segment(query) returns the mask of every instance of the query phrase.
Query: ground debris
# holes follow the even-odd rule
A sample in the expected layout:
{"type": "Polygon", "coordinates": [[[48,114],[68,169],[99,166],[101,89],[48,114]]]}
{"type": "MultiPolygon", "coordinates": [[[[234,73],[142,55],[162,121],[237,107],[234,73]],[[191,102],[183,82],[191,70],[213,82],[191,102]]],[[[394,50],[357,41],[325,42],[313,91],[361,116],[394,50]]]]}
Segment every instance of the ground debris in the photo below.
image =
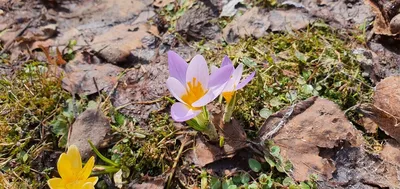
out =
{"type": "MultiPolygon", "coordinates": [[[[301,181],[309,179],[310,174],[317,174],[319,179],[318,183],[321,188],[345,188],[348,186],[368,186],[393,187],[398,186],[399,182],[397,179],[398,173],[397,171],[400,167],[392,166],[390,162],[386,162],[383,158],[366,152],[363,147],[364,142],[362,138],[361,132],[352,126],[338,106],[328,100],[313,97],[305,101],[302,109],[297,111],[293,111],[293,115],[277,134],[272,139],[276,145],[280,146],[282,156],[287,159],[292,163],[294,168],[292,173],[294,180],[301,181]]],[[[282,110],[269,118],[261,129],[261,131],[265,131],[265,127],[271,127],[271,124],[278,123],[282,115],[288,110],[282,110]]]]}
{"type": "Polygon", "coordinates": [[[66,90],[73,94],[82,94],[89,95],[98,92],[98,90],[102,90],[107,88],[110,89],[114,86],[118,79],[117,76],[123,69],[119,67],[115,66],[111,64],[98,64],[76,63],[68,63],[65,68],[65,76],[62,80],[62,87],[66,90]]]}
{"type": "Polygon", "coordinates": [[[142,126],[146,126],[144,120],[146,120],[151,112],[159,110],[161,106],[159,99],[168,94],[165,83],[169,75],[166,56],[164,60],[159,63],[155,63],[145,64],[136,69],[129,69],[121,79],[121,81],[112,97],[113,105],[118,108],[120,112],[135,119],[142,126]]]}
{"type": "Polygon", "coordinates": [[[68,138],[68,145],[76,145],[78,148],[84,160],[94,154],[88,142],[89,139],[97,149],[103,141],[103,140],[106,135],[111,129],[109,121],[105,116],[101,110],[95,109],[88,109],[81,113],[71,127],[68,138]]]}
{"type": "Polygon", "coordinates": [[[205,38],[210,40],[215,38],[219,33],[220,30],[218,26],[215,22],[211,22],[217,18],[218,18],[218,14],[213,10],[209,7],[202,3],[198,3],[185,12],[183,16],[178,19],[176,25],[176,31],[184,36],[188,39],[192,39],[199,40],[205,38]]]}
{"type": "Polygon", "coordinates": [[[372,9],[375,15],[375,19],[373,29],[374,33],[376,34],[392,36],[397,35],[400,31],[400,18],[398,14],[398,10],[400,7],[400,1],[396,0],[392,1],[372,0],[365,0],[366,4],[368,4],[372,9]]]}
{"type": "Polygon", "coordinates": [[[370,119],[378,125],[380,129],[384,131],[388,135],[399,142],[400,142],[400,131],[398,128],[399,122],[400,112],[398,108],[396,108],[400,106],[400,93],[398,89],[400,86],[400,76],[393,76],[387,78],[383,80],[377,84],[375,93],[373,99],[374,100],[373,104],[363,104],[359,107],[359,111],[366,117],[370,119]]]}
{"type": "Polygon", "coordinates": [[[254,7],[241,16],[236,19],[227,26],[223,31],[224,38],[229,42],[234,42],[241,38],[248,37],[252,37],[259,38],[265,35],[270,31],[287,31],[298,30],[304,28],[310,24],[314,19],[309,16],[308,14],[301,10],[296,9],[286,10],[275,10],[268,12],[264,10],[257,7],[254,7]]]}

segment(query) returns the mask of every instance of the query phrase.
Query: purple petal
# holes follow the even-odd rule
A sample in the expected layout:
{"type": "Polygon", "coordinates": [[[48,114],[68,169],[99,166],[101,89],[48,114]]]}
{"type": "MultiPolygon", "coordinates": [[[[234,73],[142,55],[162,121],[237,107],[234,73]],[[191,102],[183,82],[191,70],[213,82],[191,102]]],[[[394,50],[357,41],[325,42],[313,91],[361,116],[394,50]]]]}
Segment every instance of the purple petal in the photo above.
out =
{"type": "Polygon", "coordinates": [[[185,94],[186,94],[186,89],[182,84],[180,81],[173,77],[169,77],[167,80],[166,85],[167,83],[167,87],[171,94],[178,100],[182,102],[184,101],[180,98],[185,94]]]}
{"type": "Polygon", "coordinates": [[[228,65],[220,68],[214,72],[210,75],[210,79],[208,84],[209,88],[222,85],[226,83],[231,77],[233,70],[234,72],[234,68],[232,65],[228,65]]]}
{"type": "Polygon", "coordinates": [[[212,74],[219,69],[218,68],[218,67],[214,65],[211,65],[210,68],[211,74],[212,74]]]}
{"type": "Polygon", "coordinates": [[[186,74],[186,82],[192,82],[194,77],[196,80],[196,81],[200,82],[204,90],[206,90],[208,87],[209,76],[209,72],[207,64],[203,56],[199,55],[196,55],[191,61],[188,67],[186,74]]]}
{"type": "Polygon", "coordinates": [[[221,67],[228,65],[233,65],[231,61],[228,56],[225,56],[222,62],[221,67]]]}
{"type": "Polygon", "coordinates": [[[235,81],[232,77],[227,83],[223,90],[223,92],[235,91],[235,81]]]}
{"type": "Polygon", "coordinates": [[[187,62],[176,53],[173,51],[168,51],[168,63],[170,76],[175,78],[179,80],[182,84],[186,84],[186,74],[188,67],[188,66],[187,62]]]}
{"type": "Polygon", "coordinates": [[[236,90],[240,90],[241,89],[246,85],[254,78],[255,74],[255,72],[252,72],[248,77],[241,81],[243,82],[239,83],[236,89],[236,90]]]}
{"type": "Polygon", "coordinates": [[[171,117],[177,122],[183,122],[191,119],[197,116],[201,111],[202,110],[194,110],[187,108],[189,107],[184,104],[179,102],[174,104],[173,104],[171,108],[171,117]]]}
{"type": "Polygon", "coordinates": [[[209,89],[207,93],[202,97],[191,105],[194,107],[201,107],[209,103],[219,96],[222,92],[230,79],[230,77],[233,71],[233,66],[224,66],[218,70],[210,76],[209,89]]]}
{"type": "Polygon", "coordinates": [[[233,72],[232,77],[232,78],[234,81],[234,85],[237,86],[238,86],[239,83],[242,76],[243,70],[243,64],[239,64],[233,72]]]}

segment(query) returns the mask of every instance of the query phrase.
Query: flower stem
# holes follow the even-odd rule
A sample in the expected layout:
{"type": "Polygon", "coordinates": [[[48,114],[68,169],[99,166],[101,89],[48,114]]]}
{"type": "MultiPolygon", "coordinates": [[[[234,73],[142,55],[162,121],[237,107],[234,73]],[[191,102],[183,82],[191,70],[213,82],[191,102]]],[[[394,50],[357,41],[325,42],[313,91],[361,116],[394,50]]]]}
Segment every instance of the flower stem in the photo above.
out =
{"type": "Polygon", "coordinates": [[[227,103],[225,107],[225,112],[223,117],[224,123],[226,123],[230,122],[234,109],[234,106],[235,108],[237,98],[236,97],[236,92],[234,92],[232,99],[228,102],[227,103]]]}
{"type": "Polygon", "coordinates": [[[209,118],[209,114],[206,108],[207,107],[203,107],[202,112],[194,118],[186,122],[189,126],[198,131],[199,131],[208,136],[211,141],[218,141],[219,137],[215,127],[209,118]]]}

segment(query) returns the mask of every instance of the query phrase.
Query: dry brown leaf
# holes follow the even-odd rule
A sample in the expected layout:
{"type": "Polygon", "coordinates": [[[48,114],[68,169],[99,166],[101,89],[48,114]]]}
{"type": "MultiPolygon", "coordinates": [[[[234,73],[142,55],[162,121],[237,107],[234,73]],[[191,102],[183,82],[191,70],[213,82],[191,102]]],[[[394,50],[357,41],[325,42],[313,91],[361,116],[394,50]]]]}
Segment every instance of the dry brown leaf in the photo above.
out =
{"type": "Polygon", "coordinates": [[[88,109],[81,113],[70,128],[70,132],[68,138],[68,145],[73,145],[73,144],[77,146],[84,160],[94,153],[93,152],[87,140],[89,140],[98,148],[106,135],[111,129],[109,121],[102,111],[97,109],[88,109]]]}

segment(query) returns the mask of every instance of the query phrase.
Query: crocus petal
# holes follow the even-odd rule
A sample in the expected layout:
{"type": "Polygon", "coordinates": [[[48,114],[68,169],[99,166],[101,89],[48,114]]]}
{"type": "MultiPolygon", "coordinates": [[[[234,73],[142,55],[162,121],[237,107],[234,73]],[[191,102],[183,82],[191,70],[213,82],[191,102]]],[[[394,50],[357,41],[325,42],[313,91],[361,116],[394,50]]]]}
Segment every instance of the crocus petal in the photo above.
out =
{"type": "Polygon", "coordinates": [[[88,182],[84,184],[81,189],[94,189],[94,185],[90,182],[88,182]]]}
{"type": "Polygon", "coordinates": [[[61,178],[67,182],[75,179],[76,177],[75,173],[72,171],[71,167],[71,163],[69,157],[66,153],[62,153],[59,158],[57,164],[57,169],[61,178]]]}
{"type": "Polygon", "coordinates": [[[232,80],[234,80],[234,85],[237,86],[238,86],[239,83],[242,76],[243,70],[243,64],[239,64],[233,72],[232,76],[232,80]]]}
{"type": "Polygon", "coordinates": [[[208,87],[209,76],[209,72],[207,64],[203,56],[199,55],[196,55],[191,61],[188,67],[186,74],[186,82],[192,82],[194,78],[202,85],[203,89],[207,89],[208,87]]]}
{"type": "Polygon", "coordinates": [[[67,154],[71,164],[71,168],[73,173],[77,173],[81,171],[82,167],[81,155],[80,154],[79,150],[76,145],[72,145],[68,147],[68,149],[67,154]]]}
{"type": "Polygon", "coordinates": [[[90,182],[94,185],[97,183],[98,179],[98,177],[89,177],[88,180],[87,178],[85,182],[90,182]]]}
{"type": "Polygon", "coordinates": [[[50,188],[51,189],[63,189],[65,188],[65,184],[63,180],[60,178],[53,178],[51,179],[50,179],[47,181],[48,185],[50,188]]]}
{"type": "Polygon", "coordinates": [[[173,119],[177,122],[181,122],[189,120],[197,116],[201,111],[201,109],[197,110],[190,109],[187,105],[178,102],[178,103],[173,104],[171,108],[171,115],[173,119]]]}
{"type": "Polygon", "coordinates": [[[228,56],[225,56],[222,62],[221,67],[228,65],[233,65],[231,61],[228,56]]]}
{"type": "Polygon", "coordinates": [[[94,166],[94,157],[92,156],[87,162],[80,172],[78,173],[79,177],[77,178],[80,180],[86,180],[90,175],[94,166]]]}
{"type": "Polygon", "coordinates": [[[182,84],[186,84],[186,74],[188,66],[187,62],[176,53],[173,51],[168,51],[168,63],[170,76],[175,78],[179,80],[182,84]]]}
{"type": "Polygon", "coordinates": [[[211,74],[212,74],[219,69],[218,68],[218,67],[214,65],[211,65],[210,68],[211,74]]]}
{"type": "Polygon", "coordinates": [[[180,98],[186,93],[186,89],[182,83],[175,78],[171,77],[170,76],[167,80],[166,85],[167,83],[167,87],[171,94],[178,100],[182,102],[184,101],[180,98]]]}
{"type": "Polygon", "coordinates": [[[220,86],[226,84],[226,83],[230,78],[234,69],[235,68],[231,65],[229,66],[225,66],[220,68],[210,75],[210,78],[208,86],[209,88],[213,88],[217,86],[220,86]]]}
{"type": "Polygon", "coordinates": [[[243,82],[239,83],[236,89],[237,90],[241,89],[246,85],[254,78],[255,74],[255,72],[252,73],[247,77],[243,80],[241,81],[243,82]]]}
{"type": "Polygon", "coordinates": [[[194,107],[201,107],[209,103],[219,96],[224,89],[230,79],[233,70],[233,66],[224,66],[216,71],[215,73],[210,76],[209,89],[207,93],[202,97],[191,105],[194,107]]]}

